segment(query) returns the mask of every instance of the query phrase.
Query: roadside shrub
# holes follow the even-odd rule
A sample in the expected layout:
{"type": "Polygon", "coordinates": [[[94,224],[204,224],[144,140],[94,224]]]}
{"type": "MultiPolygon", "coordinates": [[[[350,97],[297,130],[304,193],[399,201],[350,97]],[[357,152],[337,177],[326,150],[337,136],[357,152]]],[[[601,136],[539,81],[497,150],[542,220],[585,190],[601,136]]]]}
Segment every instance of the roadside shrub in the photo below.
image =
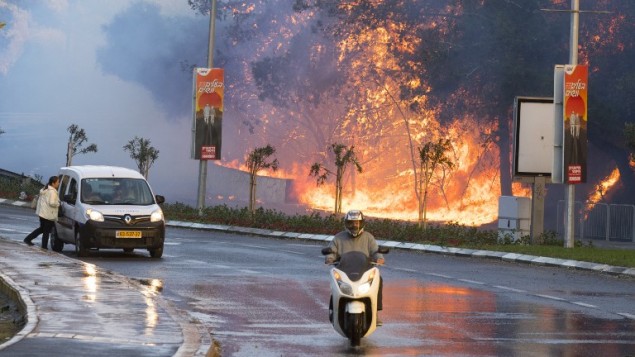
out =
{"type": "MultiPolygon", "coordinates": [[[[240,208],[232,208],[225,205],[206,207],[200,216],[196,208],[178,202],[173,204],[164,203],[162,207],[167,220],[175,220],[257,228],[278,231],[332,235],[344,229],[341,215],[329,214],[315,212],[304,215],[297,214],[290,216],[275,210],[260,208],[256,209],[253,214],[246,207],[240,208]]],[[[496,244],[498,236],[496,231],[481,230],[475,227],[466,226],[453,222],[442,224],[431,223],[425,230],[419,226],[417,222],[374,218],[367,218],[365,229],[373,234],[378,240],[387,240],[426,244],[435,244],[445,246],[466,246],[475,247],[496,244]]]]}

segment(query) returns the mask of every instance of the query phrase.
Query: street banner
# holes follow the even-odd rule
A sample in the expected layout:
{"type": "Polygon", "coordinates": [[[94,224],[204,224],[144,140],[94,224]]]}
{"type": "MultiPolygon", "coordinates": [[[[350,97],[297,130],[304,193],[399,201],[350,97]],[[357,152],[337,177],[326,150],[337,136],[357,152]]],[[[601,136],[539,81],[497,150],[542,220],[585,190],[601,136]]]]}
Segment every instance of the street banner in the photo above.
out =
{"type": "Polygon", "coordinates": [[[586,182],[587,159],[587,126],[588,119],[587,115],[588,91],[588,67],[585,65],[564,65],[564,88],[563,118],[564,122],[563,129],[563,165],[564,183],[569,184],[578,184],[586,182]]]}
{"type": "Polygon", "coordinates": [[[194,75],[193,98],[193,119],[192,158],[198,160],[221,160],[221,155],[223,107],[224,89],[224,70],[219,68],[194,68],[194,75]]]}

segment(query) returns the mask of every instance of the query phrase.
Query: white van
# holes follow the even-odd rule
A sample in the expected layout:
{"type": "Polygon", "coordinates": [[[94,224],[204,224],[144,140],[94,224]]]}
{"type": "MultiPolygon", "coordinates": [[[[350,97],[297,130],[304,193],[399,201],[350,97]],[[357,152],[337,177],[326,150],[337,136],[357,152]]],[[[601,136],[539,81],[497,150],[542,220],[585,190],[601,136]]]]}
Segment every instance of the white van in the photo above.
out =
{"type": "Polygon", "coordinates": [[[125,168],[109,166],[72,166],[61,168],[59,174],[60,179],[59,194],[61,202],[60,214],[51,238],[52,249],[58,252],[63,250],[64,244],[74,244],[77,256],[83,256],[91,249],[113,248],[131,252],[135,249],[147,249],[153,258],[160,258],[163,253],[165,233],[165,223],[163,213],[159,205],[165,201],[164,197],[159,195],[155,196],[146,180],[139,172],[125,168]]]}

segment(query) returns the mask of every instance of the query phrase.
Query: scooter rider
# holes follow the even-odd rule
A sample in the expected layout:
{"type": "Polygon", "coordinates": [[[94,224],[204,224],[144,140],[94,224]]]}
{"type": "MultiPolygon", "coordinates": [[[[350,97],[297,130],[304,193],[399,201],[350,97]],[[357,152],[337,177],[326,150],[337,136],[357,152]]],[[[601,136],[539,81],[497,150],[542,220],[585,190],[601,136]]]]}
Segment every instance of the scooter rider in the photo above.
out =
{"type": "MultiPolygon", "coordinates": [[[[361,252],[380,265],[384,264],[384,258],[382,254],[378,252],[379,247],[373,235],[364,230],[364,220],[363,213],[359,210],[349,210],[344,218],[345,230],[337,233],[329,245],[332,253],[325,256],[325,264],[331,264],[338,260],[342,254],[353,251],[361,252]]],[[[381,278],[377,300],[377,310],[380,311],[383,307],[382,300],[383,280],[381,278]]]]}

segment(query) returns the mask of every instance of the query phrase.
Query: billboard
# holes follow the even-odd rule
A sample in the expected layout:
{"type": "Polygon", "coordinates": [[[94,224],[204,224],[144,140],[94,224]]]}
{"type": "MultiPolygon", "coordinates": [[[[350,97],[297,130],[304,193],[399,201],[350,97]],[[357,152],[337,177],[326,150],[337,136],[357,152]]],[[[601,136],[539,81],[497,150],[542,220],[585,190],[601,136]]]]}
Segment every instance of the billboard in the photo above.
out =
{"type": "Polygon", "coordinates": [[[553,164],[553,143],[554,129],[553,125],[554,115],[554,107],[553,98],[527,97],[516,97],[514,103],[513,140],[513,178],[517,180],[523,177],[534,177],[539,176],[550,177],[553,164]]]}
{"type": "Polygon", "coordinates": [[[220,160],[221,156],[223,107],[224,91],[224,73],[223,69],[215,68],[194,68],[193,103],[193,119],[192,158],[198,160],[220,160]]]}
{"type": "Polygon", "coordinates": [[[563,181],[567,184],[578,184],[586,182],[587,159],[587,125],[588,119],[587,115],[588,91],[588,67],[585,65],[565,65],[564,68],[563,122],[563,181]]]}

